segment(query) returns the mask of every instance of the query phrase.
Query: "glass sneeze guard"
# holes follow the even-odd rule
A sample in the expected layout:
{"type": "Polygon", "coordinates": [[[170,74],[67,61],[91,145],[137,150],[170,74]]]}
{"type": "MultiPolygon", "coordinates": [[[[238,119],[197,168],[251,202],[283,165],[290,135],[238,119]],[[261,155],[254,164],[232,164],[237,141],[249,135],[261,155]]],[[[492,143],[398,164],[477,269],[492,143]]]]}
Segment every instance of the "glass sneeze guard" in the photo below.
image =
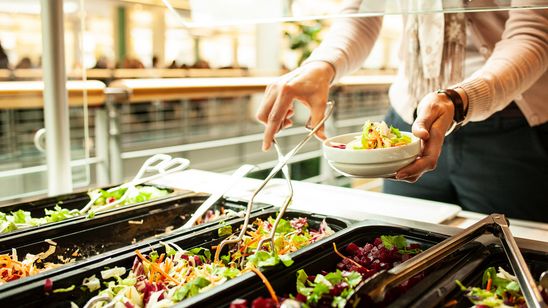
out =
{"type": "Polygon", "coordinates": [[[534,9],[548,9],[548,1],[544,0],[464,0],[393,0],[357,1],[352,5],[355,9],[340,12],[341,6],[353,1],[329,0],[233,0],[228,3],[224,0],[162,0],[166,7],[177,15],[181,23],[188,28],[211,28],[235,25],[286,22],[347,17],[364,17],[393,15],[443,13],[476,12],[534,9]]]}

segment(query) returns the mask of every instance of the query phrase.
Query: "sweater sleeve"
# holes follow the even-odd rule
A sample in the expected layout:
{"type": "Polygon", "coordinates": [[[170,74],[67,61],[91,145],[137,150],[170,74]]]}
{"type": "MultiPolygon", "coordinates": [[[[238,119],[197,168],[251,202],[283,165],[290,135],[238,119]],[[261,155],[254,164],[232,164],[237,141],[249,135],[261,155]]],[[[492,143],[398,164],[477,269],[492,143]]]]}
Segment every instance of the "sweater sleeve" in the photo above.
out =
{"type": "Polygon", "coordinates": [[[548,10],[511,10],[501,39],[496,45],[491,55],[482,68],[458,85],[466,92],[469,104],[466,122],[484,120],[494,113],[501,110],[530,87],[544,74],[548,67],[548,10]]]}
{"type": "MultiPolygon", "coordinates": [[[[360,68],[361,65],[371,50],[379,34],[382,24],[382,17],[346,17],[335,19],[328,33],[318,48],[316,48],[304,64],[315,61],[324,61],[330,63],[334,68],[335,72],[335,76],[332,83],[337,82],[342,76],[360,68]]],[[[346,0],[340,13],[343,14],[350,14],[359,12],[361,1],[357,0],[346,0]]]]}

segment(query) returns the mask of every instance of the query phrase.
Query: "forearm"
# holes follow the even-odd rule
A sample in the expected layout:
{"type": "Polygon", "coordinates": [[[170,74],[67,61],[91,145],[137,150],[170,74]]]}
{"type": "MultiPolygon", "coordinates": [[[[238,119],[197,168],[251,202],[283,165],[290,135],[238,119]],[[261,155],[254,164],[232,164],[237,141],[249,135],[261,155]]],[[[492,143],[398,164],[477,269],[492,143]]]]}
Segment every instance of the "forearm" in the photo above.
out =
{"type": "MultiPolygon", "coordinates": [[[[320,45],[305,62],[304,64],[315,61],[324,61],[330,63],[335,70],[335,76],[332,82],[336,82],[339,78],[348,73],[359,68],[371,50],[379,34],[382,24],[382,17],[369,17],[365,18],[343,18],[335,19],[333,24],[325,38],[320,45]]],[[[352,0],[346,1],[341,13],[354,13],[358,12],[361,1],[352,0]]]]}
{"type": "Polygon", "coordinates": [[[537,81],[546,71],[548,67],[548,10],[534,10],[532,11],[511,11],[502,39],[496,45],[491,56],[483,67],[469,78],[458,85],[465,91],[468,102],[468,112],[466,122],[484,120],[494,113],[502,109],[537,81]]]}

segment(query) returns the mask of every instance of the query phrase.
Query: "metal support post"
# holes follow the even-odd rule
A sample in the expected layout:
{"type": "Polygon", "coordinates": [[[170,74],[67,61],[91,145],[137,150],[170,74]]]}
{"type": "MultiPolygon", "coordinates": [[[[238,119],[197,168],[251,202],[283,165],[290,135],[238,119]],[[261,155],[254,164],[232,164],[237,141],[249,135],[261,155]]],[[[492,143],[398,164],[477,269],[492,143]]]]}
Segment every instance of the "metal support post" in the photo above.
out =
{"type": "Polygon", "coordinates": [[[108,148],[109,140],[108,119],[107,115],[106,106],[104,106],[95,110],[95,154],[99,161],[96,165],[96,184],[99,186],[105,186],[111,183],[110,179],[109,156],[109,146],[108,148]]]}
{"type": "Polygon", "coordinates": [[[110,179],[111,183],[121,183],[123,180],[123,166],[121,140],[121,132],[118,108],[118,101],[127,99],[128,94],[126,90],[117,88],[107,88],[105,92],[107,96],[106,102],[106,106],[108,121],[108,141],[109,157],[110,179]]]}
{"type": "Polygon", "coordinates": [[[41,0],[43,58],[44,100],[44,113],[46,133],[46,150],[48,173],[48,190],[49,196],[72,192],[72,177],[70,163],[70,143],[68,99],[66,84],[65,59],[64,49],[63,0],[41,0]]]}

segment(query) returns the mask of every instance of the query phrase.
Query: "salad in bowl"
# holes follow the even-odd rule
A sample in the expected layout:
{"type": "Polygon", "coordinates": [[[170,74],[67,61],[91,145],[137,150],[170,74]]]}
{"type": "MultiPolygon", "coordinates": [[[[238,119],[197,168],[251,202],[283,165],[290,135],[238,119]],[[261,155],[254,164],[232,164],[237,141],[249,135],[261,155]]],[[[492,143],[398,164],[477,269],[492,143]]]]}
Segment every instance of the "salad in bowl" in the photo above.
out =
{"type": "Polygon", "coordinates": [[[322,146],[324,155],[331,167],[343,175],[354,177],[390,177],[394,175],[396,171],[413,162],[419,154],[421,148],[420,139],[409,132],[402,132],[397,128],[387,125],[384,121],[378,122],[366,121],[361,132],[345,134],[329,138],[324,141],[322,146]]]}
{"type": "Polygon", "coordinates": [[[372,122],[368,120],[363,127],[362,133],[346,144],[342,143],[331,142],[332,147],[341,149],[362,150],[388,148],[406,145],[412,143],[412,138],[406,134],[402,134],[399,129],[392,126],[389,127],[384,121],[378,122],[372,122]]]}

